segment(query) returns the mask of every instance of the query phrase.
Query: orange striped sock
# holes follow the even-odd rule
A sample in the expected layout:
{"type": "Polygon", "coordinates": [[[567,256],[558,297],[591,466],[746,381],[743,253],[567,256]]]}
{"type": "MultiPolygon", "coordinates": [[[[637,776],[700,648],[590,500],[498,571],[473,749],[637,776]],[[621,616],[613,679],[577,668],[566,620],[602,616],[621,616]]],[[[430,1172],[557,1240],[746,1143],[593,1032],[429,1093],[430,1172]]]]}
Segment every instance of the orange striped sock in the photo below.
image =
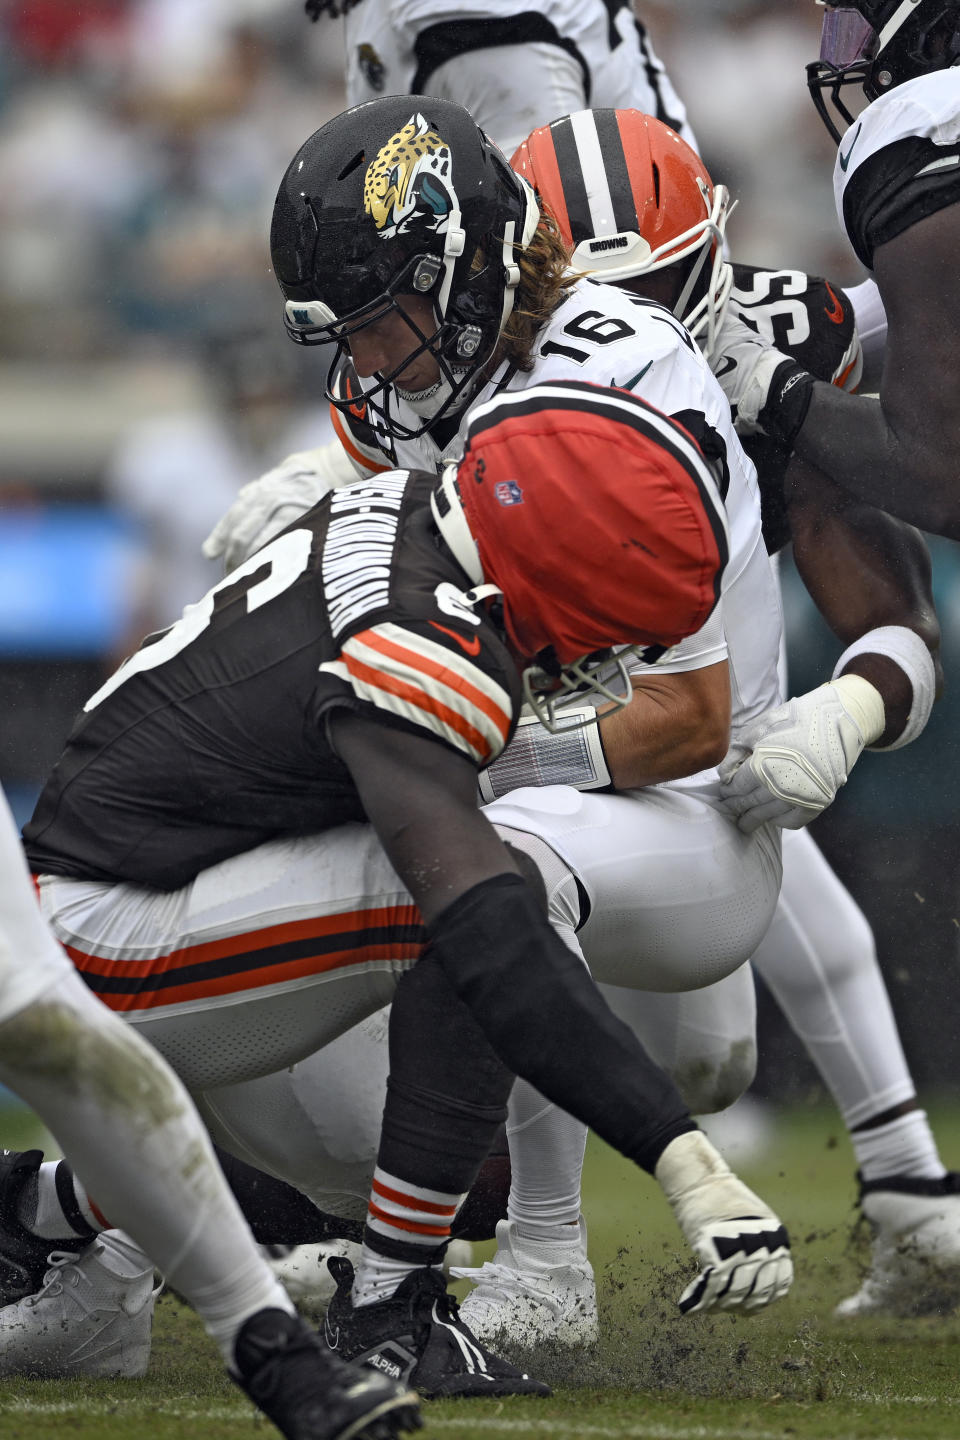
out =
{"type": "Polygon", "coordinates": [[[376,1167],[368,1209],[363,1250],[354,1285],[354,1302],[358,1304],[386,1298],[412,1269],[442,1262],[452,1223],[466,1196],[414,1185],[376,1167]]]}

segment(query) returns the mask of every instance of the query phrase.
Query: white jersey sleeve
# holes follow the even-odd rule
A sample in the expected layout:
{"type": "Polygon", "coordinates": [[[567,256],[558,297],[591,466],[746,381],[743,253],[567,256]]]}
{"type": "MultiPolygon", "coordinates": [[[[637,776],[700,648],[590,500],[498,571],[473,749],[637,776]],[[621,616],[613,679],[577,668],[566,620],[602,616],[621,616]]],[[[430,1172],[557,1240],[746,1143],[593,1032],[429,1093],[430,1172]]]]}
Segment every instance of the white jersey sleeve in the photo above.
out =
{"type": "Polygon", "coordinates": [[[846,131],[839,146],[834,175],[834,187],[838,216],[861,263],[872,269],[874,250],[929,214],[960,201],[960,72],[955,68],[915,77],[872,102],[846,131]]]}

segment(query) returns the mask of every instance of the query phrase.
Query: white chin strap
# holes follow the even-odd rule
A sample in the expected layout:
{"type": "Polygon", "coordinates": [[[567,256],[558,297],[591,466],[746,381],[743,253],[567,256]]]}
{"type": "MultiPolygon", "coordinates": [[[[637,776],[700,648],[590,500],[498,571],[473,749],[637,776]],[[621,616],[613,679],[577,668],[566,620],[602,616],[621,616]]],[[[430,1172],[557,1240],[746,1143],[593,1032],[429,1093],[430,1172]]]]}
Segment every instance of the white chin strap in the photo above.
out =
{"type": "Polygon", "coordinates": [[[478,547],[468,524],[456,484],[458,464],[451,461],[444,464],[438,485],[431,494],[430,503],[433,519],[442,538],[475,587],[483,585],[484,577],[478,547]]]}

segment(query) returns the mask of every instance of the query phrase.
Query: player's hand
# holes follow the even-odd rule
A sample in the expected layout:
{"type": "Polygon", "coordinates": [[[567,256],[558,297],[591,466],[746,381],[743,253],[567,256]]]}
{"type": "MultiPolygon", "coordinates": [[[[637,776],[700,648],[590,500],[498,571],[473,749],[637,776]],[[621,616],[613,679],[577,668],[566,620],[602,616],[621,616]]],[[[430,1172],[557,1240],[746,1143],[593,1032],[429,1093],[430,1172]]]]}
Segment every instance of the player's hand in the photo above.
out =
{"type": "Polygon", "coordinates": [[[785,1295],[794,1277],[788,1234],[776,1214],[733,1173],[705,1135],[700,1130],[679,1136],[664,1149],[655,1172],[685,1237],[703,1268],[678,1299],[679,1308],[684,1314],[712,1310],[739,1310],[751,1314],[785,1295]]]}
{"type": "Polygon", "coordinates": [[[791,448],[805,416],[814,379],[800,364],[765,341],[742,317],[732,301],[727,308],[710,365],[729,402],[738,434],[746,435],[762,432],[791,448]]]}
{"type": "Polygon", "coordinates": [[[331,467],[328,454],[330,447],[324,446],[314,450],[296,453],[288,457],[277,467],[242,487],[233,503],[203,542],[203,553],[209,560],[223,556],[225,572],[231,571],[314,505],[336,485],[356,474],[338,477],[331,467]]]}
{"type": "Polygon", "coordinates": [[[720,766],[723,807],[746,834],[771,821],[786,829],[800,829],[831,804],[866,745],[874,742],[884,730],[883,700],[873,686],[859,676],[844,676],[772,709],[750,722],[738,733],[737,741],[720,766]]]}

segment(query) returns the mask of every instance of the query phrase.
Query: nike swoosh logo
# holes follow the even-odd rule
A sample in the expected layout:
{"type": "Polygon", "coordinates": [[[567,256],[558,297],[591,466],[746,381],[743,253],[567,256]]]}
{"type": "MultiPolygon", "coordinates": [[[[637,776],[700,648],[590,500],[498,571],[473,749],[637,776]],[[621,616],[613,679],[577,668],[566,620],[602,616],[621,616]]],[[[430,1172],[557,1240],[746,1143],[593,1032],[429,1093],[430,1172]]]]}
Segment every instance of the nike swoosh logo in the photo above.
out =
{"type": "Polygon", "coordinates": [[[731,356],[724,356],[714,371],[715,378],[719,379],[731,371],[736,368],[736,362],[731,356]]]}
{"type": "Polygon", "coordinates": [[[841,150],[839,160],[841,170],[845,173],[847,170],[852,152],[858,140],[862,127],[862,122],[861,122],[845,155],[841,150]]]}
{"type": "Polygon", "coordinates": [[[334,1350],[338,1347],[340,1331],[340,1327],[337,1326],[335,1332],[331,1327],[326,1316],[324,1322],[324,1337],[329,1348],[334,1350]]]}
{"type": "Polygon", "coordinates": [[[829,283],[825,281],[826,289],[833,303],[832,308],[824,307],[824,313],[831,322],[837,324],[842,324],[844,317],[844,309],[838,297],[829,283]]]}
{"type": "Polygon", "coordinates": [[[611,380],[611,386],[628,390],[632,389],[643,377],[651,367],[653,362],[651,361],[639,372],[630,380],[623,384],[618,384],[615,378],[611,380]]]}
{"type": "Polygon", "coordinates": [[[436,622],[430,621],[430,625],[453,639],[468,656],[475,657],[480,653],[481,643],[478,636],[473,636],[468,640],[459,634],[436,622]]]}

